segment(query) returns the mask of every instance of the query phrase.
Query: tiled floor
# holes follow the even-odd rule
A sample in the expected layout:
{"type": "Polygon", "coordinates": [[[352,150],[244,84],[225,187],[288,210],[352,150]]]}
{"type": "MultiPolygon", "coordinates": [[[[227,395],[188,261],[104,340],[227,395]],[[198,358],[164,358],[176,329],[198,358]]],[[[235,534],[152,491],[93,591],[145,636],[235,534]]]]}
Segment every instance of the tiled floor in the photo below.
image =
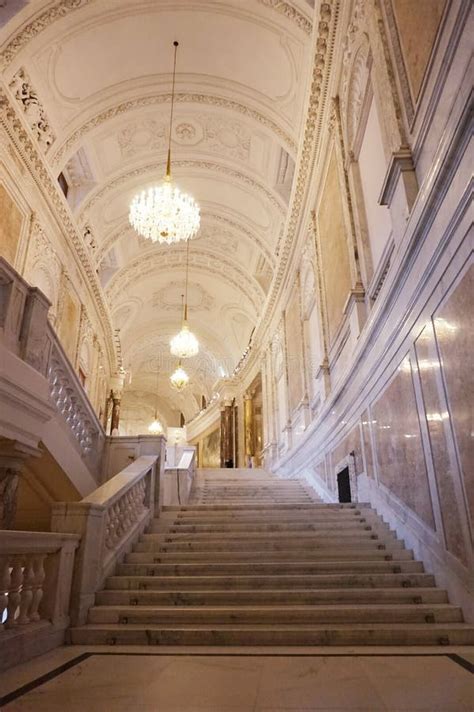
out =
{"type": "Polygon", "coordinates": [[[474,661],[474,651],[463,649],[455,655],[409,650],[406,655],[395,655],[393,649],[338,651],[328,656],[327,651],[283,652],[264,650],[238,650],[217,652],[209,649],[187,651],[173,649],[150,652],[149,648],[136,652],[123,648],[112,651],[108,648],[87,649],[69,647],[58,650],[0,675],[0,696],[4,697],[1,712],[288,712],[330,711],[377,712],[470,712],[474,709],[474,677],[465,667],[474,661]]]}

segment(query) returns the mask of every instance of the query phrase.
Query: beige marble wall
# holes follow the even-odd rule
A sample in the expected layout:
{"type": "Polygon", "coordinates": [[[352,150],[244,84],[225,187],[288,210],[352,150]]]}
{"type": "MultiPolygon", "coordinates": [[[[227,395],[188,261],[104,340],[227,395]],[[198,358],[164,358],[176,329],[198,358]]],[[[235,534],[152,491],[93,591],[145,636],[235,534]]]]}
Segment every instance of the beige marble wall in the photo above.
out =
{"type": "Polygon", "coordinates": [[[220,429],[218,428],[203,439],[200,444],[200,467],[206,468],[207,467],[220,467],[220,429]]]}
{"type": "Polygon", "coordinates": [[[392,0],[400,42],[413,99],[417,99],[435,40],[440,21],[445,4],[445,0],[392,0]]]}
{"type": "Polygon", "coordinates": [[[336,154],[333,148],[329,162],[328,171],[317,214],[317,219],[321,257],[321,263],[326,303],[329,341],[333,341],[343,315],[343,309],[351,288],[350,267],[344,219],[342,198],[339,179],[336,154]]]}
{"type": "Polygon", "coordinates": [[[430,321],[425,327],[416,341],[417,366],[419,371],[422,388],[425,410],[438,491],[438,495],[446,540],[447,549],[466,565],[468,560],[467,555],[466,543],[464,539],[459,505],[456,494],[457,464],[450,437],[449,414],[446,409],[441,372],[441,366],[438,356],[433,326],[430,321]]]}
{"type": "Polygon", "coordinates": [[[455,433],[464,482],[464,486],[471,519],[474,523],[474,444],[473,401],[474,385],[473,362],[474,327],[473,317],[474,311],[474,266],[470,266],[454,290],[434,315],[434,327],[441,358],[443,374],[446,385],[449,413],[455,433]]]}
{"type": "Polygon", "coordinates": [[[356,474],[359,474],[364,471],[361,439],[359,426],[357,424],[342,441],[341,440],[331,453],[331,464],[333,471],[334,471],[338,463],[352,452],[354,452],[354,461],[356,474]]]}
{"type": "Polygon", "coordinates": [[[371,438],[371,415],[368,409],[362,413],[361,419],[362,435],[365,462],[365,470],[368,477],[374,478],[374,473],[373,452],[371,438]]]}
{"type": "Polygon", "coordinates": [[[408,355],[399,366],[393,379],[371,408],[374,432],[379,481],[384,485],[421,518],[426,524],[435,530],[435,524],[425,459],[421,438],[421,433],[415,396],[410,358],[408,355]]]}
{"type": "Polygon", "coordinates": [[[4,186],[0,184],[0,256],[4,257],[12,266],[16,266],[15,261],[22,228],[23,217],[21,212],[4,186]]]}
{"type": "Polygon", "coordinates": [[[75,361],[79,330],[80,318],[80,310],[81,306],[79,300],[70,287],[64,291],[64,300],[61,312],[58,334],[62,345],[71,362],[74,364],[75,361]]]}
{"type": "Polygon", "coordinates": [[[299,290],[295,288],[288,305],[285,315],[285,323],[287,346],[287,359],[288,377],[290,410],[293,411],[300,403],[304,395],[304,388],[302,368],[303,351],[302,332],[300,309],[300,301],[299,290]]]}

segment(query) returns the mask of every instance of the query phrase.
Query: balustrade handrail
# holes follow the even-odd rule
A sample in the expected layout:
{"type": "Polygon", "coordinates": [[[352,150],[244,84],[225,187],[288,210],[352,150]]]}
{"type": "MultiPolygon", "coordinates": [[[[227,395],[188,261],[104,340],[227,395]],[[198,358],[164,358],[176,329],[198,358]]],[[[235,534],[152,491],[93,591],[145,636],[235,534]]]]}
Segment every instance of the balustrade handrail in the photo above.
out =
{"type": "Polygon", "coordinates": [[[158,459],[158,456],[141,456],[136,460],[81,501],[83,503],[101,505],[106,508],[111,506],[115,503],[135,484],[151,469],[158,459]]]}
{"type": "Polygon", "coordinates": [[[53,553],[59,550],[65,541],[79,541],[79,536],[75,534],[52,532],[19,531],[15,530],[0,530],[0,557],[7,555],[14,554],[53,553]]]}

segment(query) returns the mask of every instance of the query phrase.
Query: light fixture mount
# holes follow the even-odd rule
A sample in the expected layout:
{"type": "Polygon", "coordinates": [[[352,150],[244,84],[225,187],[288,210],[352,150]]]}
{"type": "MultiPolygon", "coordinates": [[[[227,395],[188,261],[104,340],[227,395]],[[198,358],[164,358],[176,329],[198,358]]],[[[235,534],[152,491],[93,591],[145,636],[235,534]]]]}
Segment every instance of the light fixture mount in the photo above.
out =
{"type": "Polygon", "coordinates": [[[139,235],[154,242],[169,244],[191,239],[197,234],[200,226],[200,208],[191,195],[181,192],[172,179],[171,172],[171,144],[174,108],[177,49],[179,44],[175,39],[173,43],[174,49],[174,57],[168,147],[166,173],[161,184],[153,186],[136,194],[130,205],[129,216],[130,223],[139,235]]]}

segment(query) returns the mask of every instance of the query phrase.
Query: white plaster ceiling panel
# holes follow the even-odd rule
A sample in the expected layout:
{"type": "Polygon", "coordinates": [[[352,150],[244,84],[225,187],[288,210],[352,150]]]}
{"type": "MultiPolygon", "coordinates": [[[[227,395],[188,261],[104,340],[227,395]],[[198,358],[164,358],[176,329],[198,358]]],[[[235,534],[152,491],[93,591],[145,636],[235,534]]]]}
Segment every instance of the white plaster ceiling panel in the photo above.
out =
{"type": "Polygon", "coordinates": [[[176,11],[163,8],[164,3],[156,2],[153,11],[141,11],[139,2],[137,11],[130,12],[130,7],[107,13],[95,17],[93,22],[77,23],[62,40],[54,54],[53,65],[50,75],[59,100],[63,103],[83,102],[111,87],[130,82],[144,76],[170,74],[171,43],[176,37],[180,42],[179,69],[182,73],[221,79],[252,90],[270,101],[289,103],[294,96],[296,83],[295,68],[298,60],[292,47],[274,27],[230,14],[218,12],[219,4],[214,4],[214,12],[201,11],[198,2],[189,10],[183,9],[184,4],[178,2],[176,11]]]}

